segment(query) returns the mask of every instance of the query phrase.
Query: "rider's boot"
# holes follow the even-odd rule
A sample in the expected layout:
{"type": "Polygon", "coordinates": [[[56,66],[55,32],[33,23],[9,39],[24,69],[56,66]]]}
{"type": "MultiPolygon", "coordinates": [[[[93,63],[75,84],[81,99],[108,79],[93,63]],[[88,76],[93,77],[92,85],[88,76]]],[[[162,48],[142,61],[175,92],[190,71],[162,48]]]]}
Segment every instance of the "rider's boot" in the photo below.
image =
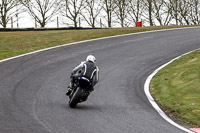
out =
{"type": "Polygon", "coordinates": [[[72,87],[72,83],[69,84],[71,85],[67,87],[69,88],[66,94],[68,96],[71,94],[73,86],[72,87]]]}

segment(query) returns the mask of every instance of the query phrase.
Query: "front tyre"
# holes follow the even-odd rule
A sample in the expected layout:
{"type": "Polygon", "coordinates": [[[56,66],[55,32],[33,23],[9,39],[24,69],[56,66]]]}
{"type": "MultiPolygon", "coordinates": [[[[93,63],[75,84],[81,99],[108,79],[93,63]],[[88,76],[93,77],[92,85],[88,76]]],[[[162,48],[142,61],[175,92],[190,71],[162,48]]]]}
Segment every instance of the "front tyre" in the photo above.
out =
{"type": "Polygon", "coordinates": [[[80,87],[78,87],[71,98],[69,102],[69,103],[70,108],[75,108],[79,102],[82,95],[82,91],[80,87]]]}

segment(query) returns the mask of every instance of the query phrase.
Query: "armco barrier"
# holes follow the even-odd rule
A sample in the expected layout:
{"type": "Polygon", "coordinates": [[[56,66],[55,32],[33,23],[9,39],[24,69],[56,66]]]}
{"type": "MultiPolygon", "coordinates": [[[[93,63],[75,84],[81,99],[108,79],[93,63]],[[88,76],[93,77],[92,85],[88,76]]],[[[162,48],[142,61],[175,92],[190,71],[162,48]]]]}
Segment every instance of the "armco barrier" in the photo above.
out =
{"type": "Polygon", "coordinates": [[[43,31],[58,30],[80,30],[95,29],[103,29],[101,28],[90,28],[76,27],[63,27],[61,28],[0,28],[0,32],[4,32],[19,31],[43,31]]]}

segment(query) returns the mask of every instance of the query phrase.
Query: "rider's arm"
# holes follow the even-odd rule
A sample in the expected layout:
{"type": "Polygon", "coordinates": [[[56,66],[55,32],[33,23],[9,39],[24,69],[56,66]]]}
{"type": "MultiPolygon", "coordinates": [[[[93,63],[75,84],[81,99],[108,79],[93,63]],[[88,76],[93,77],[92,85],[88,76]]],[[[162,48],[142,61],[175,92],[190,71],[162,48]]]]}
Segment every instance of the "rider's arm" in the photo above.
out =
{"type": "Polygon", "coordinates": [[[72,70],[73,75],[74,74],[83,67],[83,66],[85,62],[82,62],[72,70]]]}

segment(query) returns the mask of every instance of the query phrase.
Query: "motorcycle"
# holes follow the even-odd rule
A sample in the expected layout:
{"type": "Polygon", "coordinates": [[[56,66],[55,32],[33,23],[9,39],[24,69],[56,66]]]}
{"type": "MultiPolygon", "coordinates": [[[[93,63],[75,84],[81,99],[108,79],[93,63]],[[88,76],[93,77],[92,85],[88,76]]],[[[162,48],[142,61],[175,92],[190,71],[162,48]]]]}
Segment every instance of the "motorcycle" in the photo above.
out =
{"type": "Polygon", "coordinates": [[[84,77],[78,77],[78,78],[75,82],[73,89],[70,95],[69,96],[69,104],[70,108],[75,108],[79,102],[80,103],[86,101],[90,93],[90,89],[92,85],[91,81],[88,79],[84,77]]]}

